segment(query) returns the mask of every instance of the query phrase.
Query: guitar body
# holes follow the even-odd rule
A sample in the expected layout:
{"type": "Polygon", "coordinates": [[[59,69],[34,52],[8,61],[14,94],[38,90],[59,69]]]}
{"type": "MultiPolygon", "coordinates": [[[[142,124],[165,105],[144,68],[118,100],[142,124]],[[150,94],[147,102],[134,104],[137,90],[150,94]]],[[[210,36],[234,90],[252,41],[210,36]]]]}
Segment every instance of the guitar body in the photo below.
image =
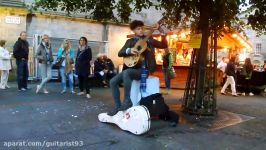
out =
{"type": "Polygon", "coordinates": [[[142,54],[147,48],[147,39],[145,38],[146,39],[141,39],[137,41],[138,42],[134,45],[135,46],[133,47],[139,51],[139,55],[135,55],[129,56],[123,58],[124,64],[128,67],[133,67],[137,65],[142,59],[141,53],[142,54]]]}
{"type": "Polygon", "coordinates": [[[120,127],[123,130],[128,131],[134,134],[139,135],[140,135],[149,131],[150,127],[150,115],[148,109],[144,106],[135,106],[130,108],[125,111],[119,111],[116,115],[112,116],[107,115],[107,113],[102,113],[98,115],[98,118],[100,122],[111,123],[113,123],[120,127]]]}
{"type": "MultiPolygon", "coordinates": [[[[128,67],[132,67],[136,66],[139,62],[141,62],[143,58],[141,54],[146,50],[150,50],[147,45],[147,42],[149,38],[152,34],[154,30],[154,26],[146,35],[146,37],[142,39],[139,39],[135,45],[134,44],[134,48],[138,50],[139,52],[139,54],[137,55],[128,56],[124,57],[123,61],[126,66],[128,67]]],[[[167,19],[165,18],[167,17],[163,17],[157,22],[159,25],[162,24],[163,20],[167,19]]]]}

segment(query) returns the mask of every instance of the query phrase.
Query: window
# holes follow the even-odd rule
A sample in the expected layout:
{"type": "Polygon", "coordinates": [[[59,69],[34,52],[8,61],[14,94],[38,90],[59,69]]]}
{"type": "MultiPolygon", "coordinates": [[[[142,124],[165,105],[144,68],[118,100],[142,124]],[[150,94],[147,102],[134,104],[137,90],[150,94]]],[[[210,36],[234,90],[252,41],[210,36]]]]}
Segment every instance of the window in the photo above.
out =
{"type": "Polygon", "coordinates": [[[261,52],[261,43],[257,43],[256,45],[255,54],[260,54],[261,52]]]}

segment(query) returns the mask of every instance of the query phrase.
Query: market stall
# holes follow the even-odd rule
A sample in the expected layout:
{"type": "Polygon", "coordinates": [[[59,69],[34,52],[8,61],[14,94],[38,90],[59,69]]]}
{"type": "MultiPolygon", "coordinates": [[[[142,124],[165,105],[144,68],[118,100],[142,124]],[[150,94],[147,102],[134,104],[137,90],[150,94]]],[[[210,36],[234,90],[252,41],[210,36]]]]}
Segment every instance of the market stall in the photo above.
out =
{"type": "MultiPolygon", "coordinates": [[[[177,74],[176,78],[172,79],[171,84],[171,88],[177,88],[181,89],[185,88],[188,72],[190,62],[192,53],[194,47],[190,43],[201,43],[198,41],[192,41],[191,37],[196,35],[195,34],[191,34],[190,29],[179,29],[178,31],[172,32],[167,33],[167,39],[169,48],[173,55],[173,66],[177,74]]],[[[246,57],[247,57],[248,53],[252,51],[251,46],[241,35],[236,33],[232,34],[228,33],[222,37],[218,39],[218,45],[217,56],[218,54],[217,60],[218,62],[224,57],[230,58],[232,56],[238,56],[238,61],[243,62],[246,57]]],[[[156,49],[155,55],[156,57],[156,62],[158,66],[156,71],[153,75],[160,77],[160,81],[161,87],[164,87],[164,83],[162,69],[162,57],[164,53],[164,49],[156,49]]],[[[160,35],[154,35],[153,37],[158,40],[160,40],[160,35]]],[[[202,40],[199,38],[195,40],[202,40]]]]}

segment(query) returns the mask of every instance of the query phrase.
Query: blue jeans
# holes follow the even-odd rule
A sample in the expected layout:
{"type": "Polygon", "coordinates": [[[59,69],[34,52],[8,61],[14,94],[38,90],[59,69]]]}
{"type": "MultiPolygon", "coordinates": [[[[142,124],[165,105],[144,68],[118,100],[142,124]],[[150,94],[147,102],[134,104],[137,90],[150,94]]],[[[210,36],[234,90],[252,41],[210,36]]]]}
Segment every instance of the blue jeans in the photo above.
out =
{"type": "Polygon", "coordinates": [[[141,70],[139,69],[132,69],[130,68],[125,70],[113,77],[110,81],[110,87],[112,92],[112,96],[115,103],[115,107],[118,108],[121,106],[120,93],[119,88],[119,84],[124,83],[124,104],[128,104],[131,102],[130,95],[131,85],[133,80],[140,80],[141,76],[141,70]]]}
{"type": "Polygon", "coordinates": [[[168,73],[169,75],[168,69],[167,68],[163,68],[163,71],[165,83],[166,89],[170,89],[171,85],[171,78],[170,80],[168,73]]]}
{"type": "Polygon", "coordinates": [[[28,61],[26,60],[16,60],[17,70],[17,79],[18,89],[21,90],[23,88],[27,88],[27,82],[29,74],[28,67],[28,61]]]}
{"type": "Polygon", "coordinates": [[[52,65],[50,64],[40,64],[41,75],[42,79],[40,86],[40,90],[42,87],[46,88],[46,84],[52,77],[52,65]]]}
{"type": "Polygon", "coordinates": [[[66,91],[66,76],[68,77],[69,83],[70,92],[73,91],[73,71],[72,71],[66,75],[65,73],[65,67],[61,66],[59,70],[60,70],[61,82],[63,90],[66,91]]]}

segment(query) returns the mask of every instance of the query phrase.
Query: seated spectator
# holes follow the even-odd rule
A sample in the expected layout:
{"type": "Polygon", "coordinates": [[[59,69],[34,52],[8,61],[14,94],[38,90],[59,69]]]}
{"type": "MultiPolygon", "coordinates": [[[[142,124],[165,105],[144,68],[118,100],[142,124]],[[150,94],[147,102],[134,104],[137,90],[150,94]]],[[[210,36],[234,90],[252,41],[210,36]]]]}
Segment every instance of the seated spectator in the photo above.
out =
{"type": "Polygon", "coordinates": [[[94,74],[97,78],[101,79],[103,84],[106,86],[107,86],[108,80],[110,80],[115,74],[114,69],[114,65],[111,59],[110,59],[104,54],[100,53],[97,58],[94,63],[94,74]]]}
{"type": "Polygon", "coordinates": [[[108,55],[104,54],[103,55],[103,56],[105,67],[107,71],[107,79],[109,80],[116,75],[116,73],[114,65],[111,59],[106,56],[108,55]]]}

